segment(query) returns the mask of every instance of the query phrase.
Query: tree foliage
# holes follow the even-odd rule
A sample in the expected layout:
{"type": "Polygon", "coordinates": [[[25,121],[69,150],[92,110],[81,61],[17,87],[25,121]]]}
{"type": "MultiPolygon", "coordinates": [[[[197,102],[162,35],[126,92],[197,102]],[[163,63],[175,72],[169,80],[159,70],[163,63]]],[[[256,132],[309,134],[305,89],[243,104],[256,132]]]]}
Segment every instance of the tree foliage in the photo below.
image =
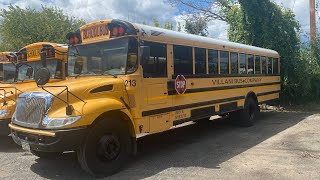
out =
{"type": "Polygon", "coordinates": [[[208,36],[208,30],[207,32],[208,25],[207,27],[207,22],[206,18],[201,16],[202,15],[193,15],[185,20],[185,31],[191,34],[199,35],[204,36],[208,36]]]}
{"type": "Polygon", "coordinates": [[[1,39],[0,50],[5,51],[11,50],[12,51],[16,51],[28,44],[36,42],[47,41],[59,43],[65,43],[65,37],[68,32],[73,31],[83,25],[85,21],[72,17],[66,16],[61,9],[54,7],[47,7],[43,6],[40,11],[33,9],[29,8],[23,9],[17,6],[9,5],[8,10],[3,9],[0,11],[0,15],[3,19],[1,24],[0,31],[1,39]]]}

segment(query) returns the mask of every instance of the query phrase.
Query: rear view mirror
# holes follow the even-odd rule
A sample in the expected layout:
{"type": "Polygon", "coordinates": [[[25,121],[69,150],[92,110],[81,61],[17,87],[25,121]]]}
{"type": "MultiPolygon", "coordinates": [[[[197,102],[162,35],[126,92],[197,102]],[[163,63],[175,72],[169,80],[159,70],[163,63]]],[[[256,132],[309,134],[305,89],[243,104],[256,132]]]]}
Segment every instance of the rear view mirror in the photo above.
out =
{"type": "Polygon", "coordinates": [[[150,57],[150,47],[148,46],[141,46],[140,49],[140,64],[143,65],[147,63],[150,57]]]}
{"type": "Polygon", "coordinates": [[[29,67],[26,72],[26,76],[29,77],[33,76],[33,68],[31,67],[29,67]]]}

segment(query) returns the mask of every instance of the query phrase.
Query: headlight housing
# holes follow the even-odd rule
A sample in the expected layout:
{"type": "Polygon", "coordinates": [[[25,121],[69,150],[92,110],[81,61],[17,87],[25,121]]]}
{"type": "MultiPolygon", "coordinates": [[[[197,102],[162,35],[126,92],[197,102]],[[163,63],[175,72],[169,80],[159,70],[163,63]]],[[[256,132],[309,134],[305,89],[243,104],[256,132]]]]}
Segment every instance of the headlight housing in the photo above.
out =
{"type": "Polygon", "coordinates": [[[10,114],[10,111],[8,110],[0,110],[0,118],[6,116],[10,114]]]}
{"type": "Polygon", "coordinates": [[[42,125],[47,128],[58,128],[66,126],[71,124],[77,121],[82,117],[80,116],[70,116],[72,117],[55,118],[45,117],[42,122],[42,125]]]}

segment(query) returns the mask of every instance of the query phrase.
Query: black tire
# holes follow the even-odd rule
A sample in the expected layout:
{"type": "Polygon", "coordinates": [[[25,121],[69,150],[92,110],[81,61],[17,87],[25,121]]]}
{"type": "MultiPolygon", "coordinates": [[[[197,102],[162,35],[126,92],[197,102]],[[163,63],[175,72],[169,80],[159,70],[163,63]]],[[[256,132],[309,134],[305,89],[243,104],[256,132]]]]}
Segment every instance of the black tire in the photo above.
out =
{"type": "Polygon", "coordinates": [[[113,174],[119,170],[124,164],[132,153],[132,142],[129,131],[127,127],[126,123],[122,122],[112,121],[100,121],[93,125],[91,130],[88,134],[84,142],[80,148],[77,152],[78,160],[83,170],[95,176],[105,176],[113,174]]]}
{"type": "Polygon", "coordinates": [[[233,123],[244,127],[248,127],[253,126],[258,116],[260,109],[256,100],[251,97],[248,97],[245,102],[244,109],[240,110],[230,113],[230,117],[233,123]]]}
{"type": "Polygon", "coordinates": [[[59,156],[63,153],[61,152],[47,152],[39,151],[32,149],[30,149],[30,152],[34,155],[40,158],[47,159],[54,158],[59,156]]]}

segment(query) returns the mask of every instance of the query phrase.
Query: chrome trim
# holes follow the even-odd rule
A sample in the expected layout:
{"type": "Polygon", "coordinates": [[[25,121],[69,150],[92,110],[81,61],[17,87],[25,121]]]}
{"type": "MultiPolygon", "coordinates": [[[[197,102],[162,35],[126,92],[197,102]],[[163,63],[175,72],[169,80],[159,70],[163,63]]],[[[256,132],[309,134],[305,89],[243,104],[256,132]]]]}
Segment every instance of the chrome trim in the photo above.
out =
{"type": "Polygon", "coordinates": [[[16,107],[16,111],[15,115],[13,119],[13,123],[24,127],[39,128],[43,127],[42,126],[42,122],[45,117],[48,113],[52,105],[54,98],[54,96],[46,92],[25,92],[27,93],[22,93],[19,97],[17,101],[16,107]]]}

